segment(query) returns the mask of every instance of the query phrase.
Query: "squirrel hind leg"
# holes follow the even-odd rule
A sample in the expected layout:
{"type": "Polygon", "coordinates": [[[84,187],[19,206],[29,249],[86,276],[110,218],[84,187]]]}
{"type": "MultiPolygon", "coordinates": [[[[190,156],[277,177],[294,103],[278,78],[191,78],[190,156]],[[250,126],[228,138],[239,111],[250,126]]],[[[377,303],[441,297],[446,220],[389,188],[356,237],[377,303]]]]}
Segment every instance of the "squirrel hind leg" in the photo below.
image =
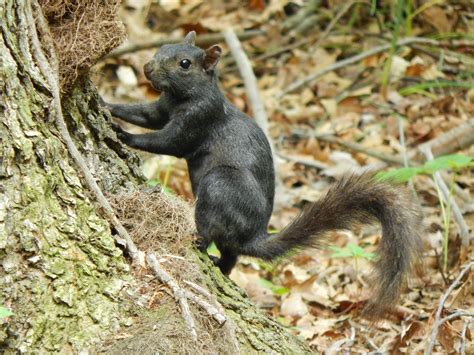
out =
{"type": "Polygon", "coordinates": [[[220,259],[216,262],[216,266],[218,266],[223,274],[225,275],[229,275],[231,271],[234,267],[237,262],[238,256],[237,254],[228,249],[219,249],[221,253],[221,255],[220,259]]]}

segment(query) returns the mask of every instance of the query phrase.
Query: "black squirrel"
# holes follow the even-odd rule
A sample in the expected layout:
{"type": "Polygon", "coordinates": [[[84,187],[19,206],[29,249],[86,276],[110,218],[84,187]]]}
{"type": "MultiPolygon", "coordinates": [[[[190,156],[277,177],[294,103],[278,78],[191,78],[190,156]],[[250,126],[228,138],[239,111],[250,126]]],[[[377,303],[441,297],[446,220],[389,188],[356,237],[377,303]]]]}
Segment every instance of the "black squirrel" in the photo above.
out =
{"type": "Polygon", "coordinates": [[[130,147],[158,154],[170,155],[186,159],[196,200],[195,215],[200,250],[204,252],[213,240],[222,254],[216,263],[224,274],[229,274],[241,254],[271,260],[298,248],[322,246],[329,231],[350,228],[357,224],[379,221],[382,226],[383,236],[378,251],[379,257],[376,263],[374,281],[375,295],[365,308],[366,315],[379,317],[398,299],[403,282],[420,253],[422,244],[419,234],[420,219],[406,191],[388,183],[374,180],[372,174],[348,175],[336,182],[320,200],[306,207],[296,219],[278,234],[268,234],[267,228],[273,207],[274,193],[274,170],[271,149],[264,133],[251,119],[231,104],[219,89],[216,67],[222,52],[220,47],[215,45],[203,50],[194,45],[195,32],[189,32],[182,43],[164,45],[144,67],[144,74],[161,94],[159,101],[142,104],[105,104],[113,115],[133,124],[156,130],[146,134],[131,134],[113,125],[119,139],[130,147]]]}

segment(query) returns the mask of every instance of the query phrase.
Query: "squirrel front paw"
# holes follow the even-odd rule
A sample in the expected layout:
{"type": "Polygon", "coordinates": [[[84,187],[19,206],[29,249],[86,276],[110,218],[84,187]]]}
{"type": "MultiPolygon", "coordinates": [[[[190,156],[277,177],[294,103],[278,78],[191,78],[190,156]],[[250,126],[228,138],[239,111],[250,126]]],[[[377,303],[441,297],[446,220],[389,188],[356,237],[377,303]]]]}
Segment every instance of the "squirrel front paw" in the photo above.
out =
{"type": "Polygon", "coordinates": [[[122,129],[118,124],[113,123],[112,122],[111,127],[114,131],[116,134],[118,139],[124,143],[127,143],[129,139],[130,134],[122,129]]]}

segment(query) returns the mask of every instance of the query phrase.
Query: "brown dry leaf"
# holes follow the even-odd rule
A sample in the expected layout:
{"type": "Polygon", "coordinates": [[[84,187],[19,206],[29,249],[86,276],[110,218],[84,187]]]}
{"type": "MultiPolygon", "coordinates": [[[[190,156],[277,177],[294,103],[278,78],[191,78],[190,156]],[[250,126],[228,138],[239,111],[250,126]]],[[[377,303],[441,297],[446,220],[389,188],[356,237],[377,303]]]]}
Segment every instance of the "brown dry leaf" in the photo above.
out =
{"type": "Polygon", "coordinates": [[[424,65],[419,63],[415,63],[410,65],[406,68],[405,75],[413,77],[417,77],[421,76],[422,72],[425,70],[425,66],[424,65]]]}
{"type": "Polygon", "coordinates": [[[293,286],[303,283],[307,280],[311,278],[307,270],[301,267],[295,265],[291,263],[291,264],[286,265],[283,270],[284,280],[285,280],[283,283],[286,287],[293,286]]]}
{"type": "Polygon", "coordinates": [[[379,64],[380,55],[372,55],[374,56],[370,56],[364,59],[362,62],[365,67],[377,67],[379,64]]]}
{"type": "Polygon", "coordinates": [[[457,334],[456,335],[457,332],[447,323],[449,322],[444,322],[440,327],[437,339],[443,347],[447,353],[451,353],[454,352],[454,341],[457,334]]]}
{"type": "Polygon", "coordinates": [[[330,318],[326,319],[320,319],[313,321],[311,325],[307,325],[301,324],[297,321],[297,325],[299,328],[299,335],[308,340],[312,339],[316,336],[320,336],[326,333],[331,332],[335,325],[338,321],[338,319],[333,319],[330,318]]]}
{"type": "Polygon", "coordinates": [[[288,296],[283,299],[280,309],[280,313],[285,316],[295,319],[301,318],[303,316],[308,313],[308,307],[302,298],[302,294],[298,293],[291,292],[288,296]]]}
{"type": "Polygon", "coordinates": [[[264,10],[266,5],[264,0],[249,0],[248,5],[251,10],[256,11],[262,11],[264,10]]]}
{"type": "Polygon", "coordinates": [[[261,307],[270,308],[277,303],[277,299],[273,294],[271,290],[263,286],[260,281],[262,277],[258,271],[247,268],[243,270],[239,268],[234,268],[229,276],[237,285],[246,290],[247,294],[255,303],[261,307]]]}
{"type": "Polygon", "coordinates": [[[390,349],[392,353],[397,354],[401,354],[400,348],[408,347],[409,341],[423,329],[423,323],[416,321],[411,323],[407,326],[403,328],[401,333],[396,336],[390,349]]]}
{"type": "Polygon", "coordinates": [[[451,32],[452,28],[454,24],[453,22],[449,20],[448,16],[446,14],[446,10],[439,6],[435,5],[427,8],[423,11],[421,15],[423,19],[436,28],[438,32],[442,33],[451,32]]]}

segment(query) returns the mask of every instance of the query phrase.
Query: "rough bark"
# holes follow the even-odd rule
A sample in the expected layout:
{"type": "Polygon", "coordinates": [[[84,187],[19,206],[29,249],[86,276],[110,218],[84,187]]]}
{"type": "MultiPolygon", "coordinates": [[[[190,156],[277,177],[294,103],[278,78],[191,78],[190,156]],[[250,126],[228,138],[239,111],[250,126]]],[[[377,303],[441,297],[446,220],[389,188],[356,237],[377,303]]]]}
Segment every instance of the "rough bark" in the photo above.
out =
{"type": "MultiPolygon", "coordinates": [[[[0,351],[33,352],[39,350],[46,351],[77,352],[97,344],[131,322],[131,304],[123,295],[123,289],[134,282],[128,261],[114,242],[111,228],[83,181],[83,177],[71,158],[54,125],[54,112],[51,108],[51,91],[33,58],[29,34],[31,28],[26,21],[25,13],[31,9],[24,0],[0,0],[1,31],[0,42],[0,107],[0,306],[6,306],[14,312],[14,316],[0,320],[0,351]]],[[[108,118],[99,107],[96,89],[84,78],[62,100],[62,106],[68,128],[90,170],[105,193],[113,193],[119,189],[134,189],[142,182],[138,157],[120,144],[109,127],[108,118]]],[[[242,353],[266,352],[289,353],[304,353],[310,351],[303,342],[289,334],[281,325],[257,311],[240,289],[217,271],[206,258],[195,258],[201,267],[206,285],[217,297],[233,322],[242,353]]],[[[161,317],[160,321],[166,322],[168,317],[161,317]]],[[[184,349],[173,349],[180,353],[184,349]]]]}

